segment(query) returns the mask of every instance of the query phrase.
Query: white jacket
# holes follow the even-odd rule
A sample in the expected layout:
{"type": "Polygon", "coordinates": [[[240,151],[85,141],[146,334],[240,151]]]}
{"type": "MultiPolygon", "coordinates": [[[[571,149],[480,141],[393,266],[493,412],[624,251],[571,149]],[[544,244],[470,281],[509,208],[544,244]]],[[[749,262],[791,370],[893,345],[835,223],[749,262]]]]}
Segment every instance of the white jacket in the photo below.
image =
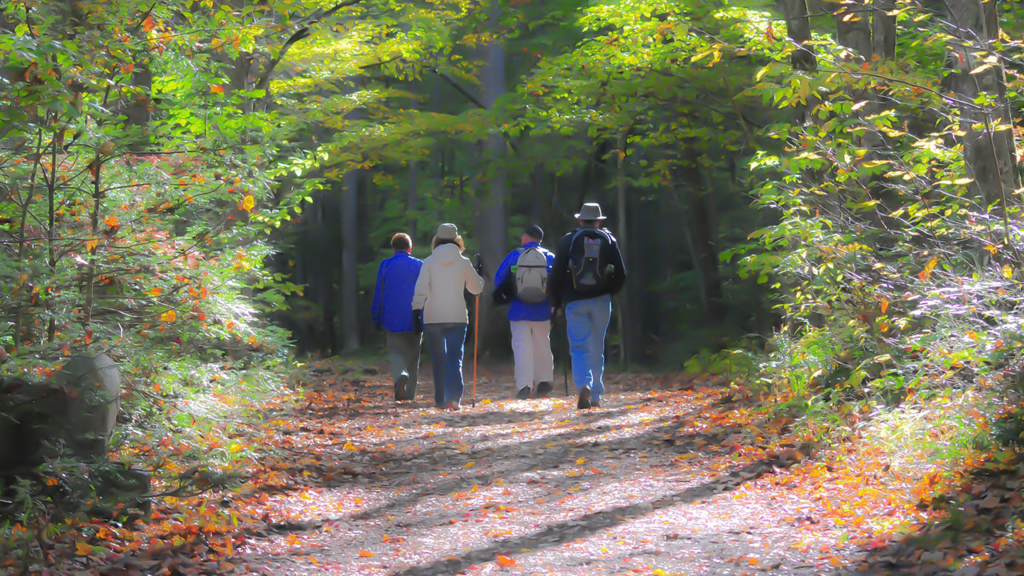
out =
{"type": "Polygon", "coordinates": [[[470,260],[462,256],[457,245],[451,244],[443,244],[434,249],[432,255],[424,259],[415,287],[412,305],[413,310],[424,309],[423,324],[456,323],[468,324],[469,319],[464,296],[464,289],[477,296],[483,291],[484,279],[477,274],[470,260]]]}

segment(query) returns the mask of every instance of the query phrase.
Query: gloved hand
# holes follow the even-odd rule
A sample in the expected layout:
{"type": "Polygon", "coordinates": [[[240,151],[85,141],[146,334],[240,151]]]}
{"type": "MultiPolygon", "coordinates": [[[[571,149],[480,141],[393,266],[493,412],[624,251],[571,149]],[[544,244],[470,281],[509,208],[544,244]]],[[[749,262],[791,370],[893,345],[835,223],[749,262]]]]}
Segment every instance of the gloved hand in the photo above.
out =
{"type": "Polygon", "coordinates": [[[413,324],[413,333],[422,333],[423,329],[423,324],[421,310],[412,310],[413,324]]]}

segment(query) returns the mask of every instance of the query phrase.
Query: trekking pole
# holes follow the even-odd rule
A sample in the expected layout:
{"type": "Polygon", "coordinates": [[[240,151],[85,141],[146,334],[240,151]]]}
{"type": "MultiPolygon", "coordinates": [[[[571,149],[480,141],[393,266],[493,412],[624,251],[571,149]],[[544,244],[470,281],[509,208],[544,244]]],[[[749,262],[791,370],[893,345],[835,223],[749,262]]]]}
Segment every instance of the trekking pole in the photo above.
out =
{"type": "Polygon", "coordinates": [[[475,307],[474,346],[473,375],[472,406],[475,408],[475,402],[477,378],[477,369],[478,345],[479,317],[480,297],[478,294],[475,299],[475,307]]]}
{"type": "MultiPolygon", "coordinates": [[[[478,293],[475,298],[474,329],[474,344],[473,367],[472,405],[475,409],[475,404],[477,377],[478,344],[480,299],[480,295],[478,293]]],[[[480,253],[475,255],[477,273],[480,274],[482,266],[480,253]]]]}
{"type": "Polygon", "coordinates": [[[565,396],[569,397],[568,374],[568,366],[571,361],[571,346],[568,337],[568,329],[567,318],[565,318],[563,312],[563,318],[565,322],[565,327],[566,337],[564,341],[566,345],[566,355],[563,364],[563,371],[565,390],[565,396]]]}

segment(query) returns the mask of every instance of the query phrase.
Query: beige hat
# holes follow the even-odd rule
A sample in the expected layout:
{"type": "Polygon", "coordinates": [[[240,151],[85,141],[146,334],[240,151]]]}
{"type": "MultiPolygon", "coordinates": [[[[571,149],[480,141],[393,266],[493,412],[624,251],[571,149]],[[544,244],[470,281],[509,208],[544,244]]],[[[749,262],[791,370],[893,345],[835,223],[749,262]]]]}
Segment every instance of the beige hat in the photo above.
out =
{"type": "Polygon", "coordinates": [[[443,223],[438,228],[436,234],[437,238],[444,240],[456,240],[458,233],[457,227],[453,224],[449,223],[443,223]]]}
{"type": "Polygon", "coordinates": [[[576,219],[584,221],[601,220],[607,219],[602,213],[601,206],[597,203],[586,203],[581,207],[581,212],[575,215],[576,219]]]}

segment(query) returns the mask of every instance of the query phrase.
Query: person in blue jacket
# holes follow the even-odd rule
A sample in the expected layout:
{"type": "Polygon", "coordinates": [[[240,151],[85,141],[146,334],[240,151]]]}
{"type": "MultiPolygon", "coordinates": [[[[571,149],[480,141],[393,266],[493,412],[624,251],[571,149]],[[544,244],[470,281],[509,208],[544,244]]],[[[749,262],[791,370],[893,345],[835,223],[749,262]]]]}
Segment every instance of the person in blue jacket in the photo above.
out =
{"type": "Polygon", "coordinates": [[[387,331],[387,343],[396,401],[413,400],[416,395],[422,333],[415,330],[412,317],[412,305],[414,290],[423,262],[411,256],[412,242],[408,234],[398,233],[390,241],[395,254],[382,262],[379,268],[372,308],[373,321],[378,330],[383,329],[387,331]]]}
{"type": "Polygon", "coordinates": [[[508,315],[510,321],[517,391],[516,399],[528,399],[535,388],[537,398],[547,396],[553,389],[554,369],[550,338],[552,307],[546,295],[547,277],[555,258],[554,254],[542,247],[543,231],[537,224],[525,228],[521,238],[522,246],[508,254],[499,267],[495,277],[495,286],[512,297],[508,315]]]}

